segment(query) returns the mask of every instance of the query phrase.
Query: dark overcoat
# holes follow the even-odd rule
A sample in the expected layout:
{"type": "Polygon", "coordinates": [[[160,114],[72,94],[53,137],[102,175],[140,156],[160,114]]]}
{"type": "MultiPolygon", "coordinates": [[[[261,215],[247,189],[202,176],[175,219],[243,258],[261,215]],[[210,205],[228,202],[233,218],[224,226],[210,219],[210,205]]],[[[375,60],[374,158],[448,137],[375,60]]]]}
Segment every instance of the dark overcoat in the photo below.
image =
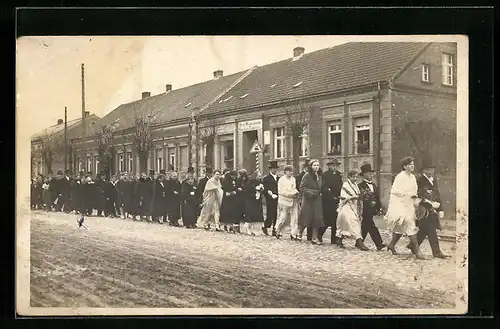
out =
{"type": "Polygon", "coordinates": [[[220,213],[220,222],[227,224],[239,223],[241,215],[237,200],[238,200],[237,191],[236,180],[228,175],[224,179],[222,183],[223,196],[220,213]]]}
{"type": "Polygon", "coordinates": [[[322,196],[323,218],[326,226],[332,226],[334,217],[336,218],[337,213],[337,209],[339,202],[340,192],[343,184],[342,179],[342,175],[339,171],[336,170],[332,171],[327,171],[322,173],[322,196]]]}
{"type": "Polygon", "coordinates": [[[419,198],[422,198],[422,202],[420,203],[420,207],[426,208],[427,212],[427,216],[421,220],[430,220],[435,221],[435,227],[440,230],[441,228],[438,212],[443,210],[439,191],[437,179],[435,177],[432,184],[423,174],[417,179],[418,193],[419,198]],[[423,201],[423,198],[433,202],[439,202],[440,206],[436,209],[433,209],[432,205],[428,203],[423,201]]]}
{"type": "Polygon", "coordinates": [[[316,175],[310,173],[306,173],[301,180],[300,191],[303,197],[298,220],[299,227],[305,227],[320,228],[325,226],[323,218],[322,200],[321,195],[322,180],[321,176],[315,177],[316,175]]]}
{"type": "Polygon", "coordinates": [[[198,208],[199,202],[196,183],[192,185],[185,180],[182,184],[181,189],[182,211],[182,217],[184,226],[193,226],[196,224],[198,213],[198,208]]]}
{"type": "Polygon", "coordinates": [[[169,221],[173,219],[175,221],[181,219],[181,182],[177,179],[169,179],[167,185],[167,197],[168,211],[169,221]]]}
{"type": "Polygon", "coordinates": [[[153,197],[152,206],[152,210],[153,216],[165,216],[167,213],[167,197],[166,182],[164,181],[160,182],[159,180],[156,180],[154,184],[153,197]]]}
{"type": "Polygon", "coordinates": [[[264,190],[261,190],[258,200],[256,197],[256,187],[262,183],[260,180],[254,179],[249,179],[245,185],[244,191],[245,197],[245,213],[246,217],[244,221],[253,223],[260,222],[264,222],[263,209],[263,198],[264,190]]]}

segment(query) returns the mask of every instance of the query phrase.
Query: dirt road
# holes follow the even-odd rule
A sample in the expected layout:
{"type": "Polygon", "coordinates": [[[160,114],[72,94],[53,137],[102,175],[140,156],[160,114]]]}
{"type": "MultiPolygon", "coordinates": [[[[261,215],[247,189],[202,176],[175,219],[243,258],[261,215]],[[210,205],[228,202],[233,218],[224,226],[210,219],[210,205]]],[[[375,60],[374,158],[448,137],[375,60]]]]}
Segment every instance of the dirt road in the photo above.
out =
{"type": "Polygon", "coordinates": [[[87,218],[88,231],[77,228],[75,215],[35,213],[31,215],[31,307],[169,307],[309,308],[454,308],[454,260],[441,260],[431,259],[421,262],[412,259],[410,255],[393,256],[386,252],[363,252],[350,248],[343,250],[328,245],[318,246],[261,236],[254,237],[171,227],[119,219],[87,218]]]}

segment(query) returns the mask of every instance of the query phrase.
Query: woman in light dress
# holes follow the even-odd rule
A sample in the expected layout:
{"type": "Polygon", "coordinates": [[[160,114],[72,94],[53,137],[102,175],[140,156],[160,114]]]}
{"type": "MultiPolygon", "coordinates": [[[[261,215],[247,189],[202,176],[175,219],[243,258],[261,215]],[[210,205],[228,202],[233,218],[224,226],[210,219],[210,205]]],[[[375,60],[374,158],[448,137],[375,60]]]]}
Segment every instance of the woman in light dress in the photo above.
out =
{"type": "Polygon", "coordinates": [[[220,230],[220,225],[219,220],[221,204],[222,204],[223,193],[220,180],[221,174],[219,170],[214,170],[214,176],[208,180],[203,193],[203,199],[202,208],[200,216],[197,227],[202,227],[208,230],[212,218],[215,223],[216,230],[220,230]]]}
{"type": "Polygon", "coordinates": [[[401,162],[402,171],[396,177],[391,188],[388,210],[385,218],[388,228],[392,233],[392,241],[386,247],[394,254],[398,254],[395,249],[395,246],[403,234],[409,237],[412,250],[417,259],[424,259],[417,242],[417,235],[418,229],[416,225],[416,209],[420,201],[417,196],[417,184],[416,179],[413,173],[415,169],[414,159],[411,157],[405,157],[401,162]]]}
{"type": "Polygon", "coordinates": [[[360,198],[361,193],[357,185],[358,173],[355,169],[348,172],[347,181],[343,183],[340,195],[340,201],[337,210],[338,214],[336,226],[337,245],[342,248],[345,248],[343,241],[344,238],[355,238],[355,247],[366,252],[369,249],[364,245],[361,232],[362,212],[362,208],[363,204],[360,198]]]}

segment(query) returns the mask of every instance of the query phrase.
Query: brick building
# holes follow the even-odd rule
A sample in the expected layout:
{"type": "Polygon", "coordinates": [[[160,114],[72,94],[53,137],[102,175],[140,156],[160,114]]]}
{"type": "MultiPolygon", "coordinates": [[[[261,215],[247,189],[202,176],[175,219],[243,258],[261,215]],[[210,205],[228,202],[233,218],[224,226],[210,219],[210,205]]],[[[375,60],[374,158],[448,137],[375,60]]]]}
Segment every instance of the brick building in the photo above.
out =
{"type": "MultiPolygon", "coordinates": [[[[245,168],[251,172],[255,167],[266,168],[270,160],[277,160],[281,166],[291,161],[293,146],[284,122],[286,109],[300,104],[311,111],[311,121],[300,142],[300,157],[318,158],[324,164],[333,157],[341,161],[341,171],[360,167],[364,163],[371,163],[378,173],[377,177],[383,202],[386,206],[393,177],[399,172],[399,161],[405,155],[415,155],[418,165],[424,156],[431,155],[436,163],[446,215],[455,213],[456,137],[456,43],[355,42],[308,53],[301,47],[294,48],[289,59],[254,68],[228,76],[222,76],[221,71],[216,71],[212,80],[177,90],[167,89],[166,93],[154,96],[144,93],[141,100],[120,106],[94,125],[104,124],[117,126],[114,142],[116,146],[115,171],[137,171],[139,162],[130,140],[132,132],[129,117],[137,113],[160,111],[153,124],[154,148],[149,159],[148,168],[157,171],[172,163],[176,170],[185,171],[190,161],[201,174],[205,165],[206,148],[199,135],[199,128],[212,119],[218,121],[212,162],[216,168],[245,168]],[[261,148],[258,154],[258,163],[251,151],[256,139],[261,148]]],[[[80,156],[76,163],[87,163],[89,171],[97,171],[95,141],[90,137],[80,143],[80,156]]]]}
{"type": "MultiPolygon", "coordinates": [[[[33,135],[31,139],[31,175],[42,174],[46,175],[49,174],[49,169],[44,158],[43,153],[50,151],[52,152],[52,159],[51,172],[55,173],[59,170],[65,170],[65,164],[64,131],[64,119],[58,119],[57,123],[33,135]]],[[[73,165],[72,151],[71,150],[73,146],[71,140],[82,135],[82,130],[83,126],[81,117],[67,122],[68,157],[68,168],[72,169],[73,165]]],[[[85,124],[92,124],[100,118],[94,114],[90,114],[90,112],[86,112],[85,124]]]]}

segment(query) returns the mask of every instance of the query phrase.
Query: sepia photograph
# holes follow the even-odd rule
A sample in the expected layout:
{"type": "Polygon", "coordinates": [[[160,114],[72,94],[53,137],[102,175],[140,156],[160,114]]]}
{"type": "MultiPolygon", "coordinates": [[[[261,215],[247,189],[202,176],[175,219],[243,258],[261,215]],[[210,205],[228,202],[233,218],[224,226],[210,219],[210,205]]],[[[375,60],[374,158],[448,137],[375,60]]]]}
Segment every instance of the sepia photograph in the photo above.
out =
{"type": "Polygon", "coordinates": [[[208,36],[26,36],[16,39],[16,112],[17,174],[16,255],[16,311],[23,315],[248,315],[325,314],[330,315],[465,314],[468,307],[468,38],[457,35],[350,36],[346,35],[208,36]]]}

